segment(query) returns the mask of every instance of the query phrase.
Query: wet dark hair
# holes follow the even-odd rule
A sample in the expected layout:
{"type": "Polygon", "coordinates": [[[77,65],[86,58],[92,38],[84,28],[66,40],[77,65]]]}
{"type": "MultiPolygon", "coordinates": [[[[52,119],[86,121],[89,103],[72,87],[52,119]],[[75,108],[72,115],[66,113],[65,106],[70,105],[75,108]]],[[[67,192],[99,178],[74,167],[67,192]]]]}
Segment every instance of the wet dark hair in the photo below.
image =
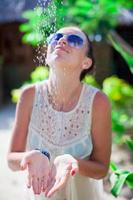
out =
{"type": "Polygon", "coordinates": [[[85,69],[81,72],[80,77],[80,81],[82,81],[85,77],[87,74],[94,74],[95,68],[95,62],[93,54],[92,42],[90,41],[89,37],[86,32],[85,32],[82,30],[81,30],[84,34],[87,40],[88,46],[86,54],[88,58],[89,57],[92,61],[92,65],[87,69],[85,69]]]}

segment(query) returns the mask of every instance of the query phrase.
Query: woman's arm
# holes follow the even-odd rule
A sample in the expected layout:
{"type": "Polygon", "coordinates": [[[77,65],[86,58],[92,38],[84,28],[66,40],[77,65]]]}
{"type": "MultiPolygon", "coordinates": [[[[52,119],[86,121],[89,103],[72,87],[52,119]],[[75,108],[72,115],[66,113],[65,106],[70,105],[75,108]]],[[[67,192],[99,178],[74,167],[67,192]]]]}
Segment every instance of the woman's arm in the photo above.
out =
{"type": "Polygon", "coordinates": [[[92,136],[93,150],[91,155],[88,161],[78,159],[79,173],[85,176],[92,177],[90,178],[100,179],[106,176],[106,175],[108,171],[110,158],[111,152],[112,135],[111,126],[111,108],[110,103],[106,95],[101,92],[98,92],[95,97],[94,99],[92,113],[92,136]]]}
{"type": "Polygon", "coordinates": [[[31,86],[27,88],[26,88],[22,93],[19,101],[17,105],[15,120],[14,126],[13,128],[11,142],[7,157],[8,161],[8,164],[11,169],[15,171],[19,170],[23,170],[27,169],[28,173],[27,182],[27,186],[30,187],[32,186],[32,188],[35,194],[40,194],[43,189],[43,191],[46,189],[47,185],[47,181],[49,176],[50,166],[49,160],[47,156],[43,155],[39,150],[34,150],[27,152],[25,152],[27,136],[28,132],[28,127],[29,125],[33,102],[35,91],[35,86],[31,86]]]}
{"type": "Polygon", "coordinates": [[[17,170],[21,170],[20,163],[26,153],[25,152],[26,143],[28,128],[30,118],[32,107],[35,90],[34,86],[31,86],[23,90],[16,108],[16,112],[14,125],[13,127],[11,140],[9,149],[7,157],[8,161],[8,164],[11,169],[15,171],[17,170]]]}

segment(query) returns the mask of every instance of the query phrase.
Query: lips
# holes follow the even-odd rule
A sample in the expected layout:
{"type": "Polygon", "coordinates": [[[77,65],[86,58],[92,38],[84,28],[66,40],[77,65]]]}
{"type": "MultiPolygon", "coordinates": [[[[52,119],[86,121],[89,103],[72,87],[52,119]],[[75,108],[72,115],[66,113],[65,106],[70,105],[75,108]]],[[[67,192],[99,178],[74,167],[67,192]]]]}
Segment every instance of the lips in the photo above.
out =
{"type": "Polygon", "coordinates": [[[56,50],[61,50],[66,52],[69,53],[68,50],[67,51],[64,47],[60,46],[56,46],[55,49],[56,50]]]}

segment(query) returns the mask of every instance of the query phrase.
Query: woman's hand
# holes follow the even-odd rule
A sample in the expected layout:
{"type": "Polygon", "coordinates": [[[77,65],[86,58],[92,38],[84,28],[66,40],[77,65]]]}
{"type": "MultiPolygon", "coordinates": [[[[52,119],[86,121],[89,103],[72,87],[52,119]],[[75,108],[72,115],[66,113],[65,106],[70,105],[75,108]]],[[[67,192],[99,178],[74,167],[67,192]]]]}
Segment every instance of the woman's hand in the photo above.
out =
{"type": "Polygon", "coordinates": [[[69,154],[66,154],[56,157],[53,163],[50,174],[48,182],[48,187],[45,192],[46,197],[50,197],[56,192],[60,189],[66,184],[69,177],[72,176],[76,175],[76,174],[78,171],[78,163],[76,159],[70,155],[69,154]]]}
{"type": "Polygon", "coordinates": [[[27,188],[28,186],[30,189],[31,185],[35,194],[40,194],[43,190],[44,192],[47,186],[47,182],[49,177],[50,168],[50,164],[49,159],[38,150],[33,150],[31,151],[26,153],[26,154],[22,160],[21,162],[21,166],[22,170],[28,169],[28,173],[27,188]]]}

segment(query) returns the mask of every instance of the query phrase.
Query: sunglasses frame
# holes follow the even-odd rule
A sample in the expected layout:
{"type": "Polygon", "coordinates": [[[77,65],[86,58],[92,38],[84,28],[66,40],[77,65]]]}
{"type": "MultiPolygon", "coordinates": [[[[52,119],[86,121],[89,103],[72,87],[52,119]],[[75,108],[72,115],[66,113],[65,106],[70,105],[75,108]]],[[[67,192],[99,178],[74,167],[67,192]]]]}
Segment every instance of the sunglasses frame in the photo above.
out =
{"type": "Polygon", "coordinates": [[[62,37],[66,36],[65,39],[66,39],[68,44],[69,44],[69,46],[77,48],[82,48],[84,44],[84,39],[80,36],[76,34],[65,34],[58,32],[58,33],[54,33],[50,35],[47,39],[48,40],[46,40],[48,45],[52,45],[53,44],[53,45],[57,43],[62,37]],[[79,42],[75,43],[77,42],[73,43],[75,42],[73,41],[68,40],[71,38],[68,38],[73,36],[79,38],[80,41],[78,41],[82,43],[80,44],[77,43],[79,42]],[[59,33],[60,37],[61,35],[63,36],[58,39],[54,39],[55,36],[58,36],[59,33]],[[53,42],[52,41],[53,39],[53,42]]]}

